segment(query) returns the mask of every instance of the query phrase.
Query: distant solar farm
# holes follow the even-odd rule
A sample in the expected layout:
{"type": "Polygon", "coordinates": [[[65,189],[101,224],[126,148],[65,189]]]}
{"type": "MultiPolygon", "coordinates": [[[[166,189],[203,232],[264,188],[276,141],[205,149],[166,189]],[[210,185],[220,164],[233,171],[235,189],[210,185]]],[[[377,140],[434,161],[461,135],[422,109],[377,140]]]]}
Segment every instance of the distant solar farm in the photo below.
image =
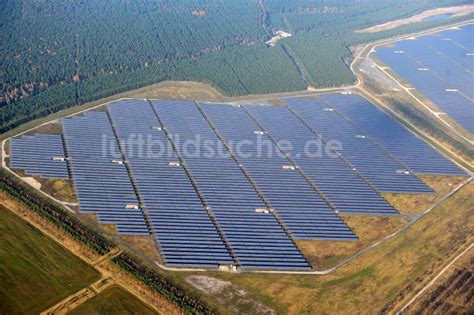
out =
{"type": "Polygon", "coordinates": [[[464,26],[451,28],[432,35],[426,35],[397,42],[391,47],[377,48],[375,56],[423,95],[430,100],[442,111],[448,115],[467,131],[474,133],[474,24],[469,24],[464,26]]]}
{"type": "Polygon", "coordinates": [[[115,225],[119,234],[132,235],[153,235],[164,263],[168,266],[217,268],[221,266],[237,266],[242,269],[287,270],[311,270],[311,265],[296,244],[296,240],[329,240],[350,241],[358,238],[340,215],[398,216],[398,212],[381,194],[388,192],[410,194],[433,194],[432,190],[416,175],[425,174],[464,176],[465,172],[407,129],[357,94],[335,93],[312,98],[286,98],[278,105],[201,103],[185,100],[159,100],[125,99],[109,103],[99,110],[91,110],[61,120],[62,134],[30,134],[12,138],[10,142],[10,168],[23,170],[27,175],[48,178],[69,178],[73,181],[81,213],[95,213],[100,223],[115,225]],[[181,144],[194,141],[197,134],[201,143],[217,143],[224,154],[189,154],[181,144]],[[128,145],[131,139],[139,138],[161,144],[167,153],[156,157],[145,154],[128,145]],[[319,156],[308,156],[307,143],[322,145],[326,153],[319,156]],[[262,140],[273,155],[261,154],[259,144],[262,140]],[[239,154],[235,146],[239,142],[246,154],[239,154]],[[332,145],[336,139],[341,147],[332,145]]]}

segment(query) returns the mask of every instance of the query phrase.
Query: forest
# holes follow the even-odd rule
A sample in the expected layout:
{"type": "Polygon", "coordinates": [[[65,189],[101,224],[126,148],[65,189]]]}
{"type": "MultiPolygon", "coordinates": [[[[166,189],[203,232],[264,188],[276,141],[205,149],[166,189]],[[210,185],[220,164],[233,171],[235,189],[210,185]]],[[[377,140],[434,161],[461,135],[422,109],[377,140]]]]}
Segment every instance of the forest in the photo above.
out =
{"type": "Polygon", "coordinates": [[[0,2],[0,39],[1,43],[0,94],[0,131],[4,132],[25,122],[65,108],[128,90],[167,80],[185,80],[209,83],[224,94],[233,96],[304,90],[310,85],[319,88],[353,84],[355,79],[348,66],[352,58],[350,46],[447,22],[443,20],[432,20],[374,34],[353,33],[354,31],[391,20],[407,17],[431,8],[465,3],[470,1],[446,0],[422,1],[400,0],[375,1],[309,0],[115,0],[105,1],[83,0],[6,0],[0,2]],[[268,47],[265,43],[278,29],[290,32],[294,35],[281,41],[274,47],[268,47]]]}

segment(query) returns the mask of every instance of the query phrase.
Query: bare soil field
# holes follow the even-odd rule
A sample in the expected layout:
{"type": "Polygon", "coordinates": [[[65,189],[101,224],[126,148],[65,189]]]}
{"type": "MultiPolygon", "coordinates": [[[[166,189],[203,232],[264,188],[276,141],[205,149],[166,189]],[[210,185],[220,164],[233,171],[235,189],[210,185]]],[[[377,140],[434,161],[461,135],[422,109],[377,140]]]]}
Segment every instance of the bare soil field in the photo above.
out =
{"type": "Polygon", "coordinates": [[[231,283],[231,282],[222,280],[208,276],[201,275],[187,276],[184,280],[207,296],[214,298],[219,305],[226,306],[233,314],[259,314],[274,315],[276,314],[275,310],[253,298],[247,291],[231,283]]]}

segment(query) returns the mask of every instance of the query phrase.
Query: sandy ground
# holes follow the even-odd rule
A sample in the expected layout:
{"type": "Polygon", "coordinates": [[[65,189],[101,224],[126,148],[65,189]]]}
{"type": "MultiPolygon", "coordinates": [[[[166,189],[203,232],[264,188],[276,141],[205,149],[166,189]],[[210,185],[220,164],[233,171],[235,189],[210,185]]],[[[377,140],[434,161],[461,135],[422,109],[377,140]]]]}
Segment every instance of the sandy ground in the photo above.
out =
{"type": "Polygon", "coordinates": [[[235,313],[238,314],[265,314],[272,315],[276,314],[275,310],[263,304],[256,299],[255,299],[244,289],[240,288],[228,281],[222,280],[207,276],[194,275],[192,276],[188,276],[185,280],[197,289],[207,295],[214,297],[219,304],[225,305],[235,313]]]}
{"type": "Polygon", "coordinates": [[[377,25],[364,29],[355,32],[374,33],[395,28],[404,25],[423,21],[425,19],[428,17],[443,14],[447,14],[451,13],[455,16],[462,16],[467,15],[474,12],[474,4],[467,5],[449,7],[433,9],[425,11],[421,13],[408,18],[392,21],[382,24],[377,25]]]}
{"type": "Polygon", "coordinates": [[[186,278],[186,281],[207,295],[212,295],[217,294],[221,292],[226,288],[232,286],[232,283],[230,282],[205,276],[190,276],[186,278]]]}
{"type": "Polygon", "coordinates": [[[30,185],[36,189],[41,190],[42,185],[41,184],[41,183],[37,181],[34,177],[23,177],[22,179],[30,185]]]}
{"type": "Polygon", "coordinates": [[[365,74],[385,89],[393,91],[401,91],[397,84],[383,73],[380,69],[375,66],[374,62],[370,59],[365,58],[359,65],[359,71],[365,74]]]}

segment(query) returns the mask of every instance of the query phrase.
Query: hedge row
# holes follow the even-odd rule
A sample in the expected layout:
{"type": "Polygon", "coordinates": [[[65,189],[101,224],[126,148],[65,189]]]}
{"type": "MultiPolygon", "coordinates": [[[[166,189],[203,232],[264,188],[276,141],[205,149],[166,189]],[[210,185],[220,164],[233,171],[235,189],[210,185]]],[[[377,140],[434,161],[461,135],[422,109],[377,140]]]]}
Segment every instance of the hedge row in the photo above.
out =
{"type": "MultiPolygon", "coordinates": [[[[6,192],[42,217],[48,220],[101,255],[108,253],[115,245],[86,226],[76,218],[72,216],[65,210],[56,205],[52,204],[37,192],[2,169],[0,172],[0,189],[6,192]]],[[[190,295],[182,288],[174,284],[173,281],[143,266],[127,254],[123,253],[113,259],[113,262],[143,282],[152,289],[169,299],[183,310],[191,314],[215,314],[217,313],[198,298],[190,295]]]]}
{"type": "Polygon", "coordinates": [[[52,204],[46,200],[46,198],[40,195],[31,188],[3,170],[0,172],[0,188],[8,193],[15,199],[19,201],[38,214],[42,217],[48,220],[101,255],[108,253],[114,247],[113,243],[96,233],[58,206],[52,204]]]}
{"type": "Polygon", "coordinates": [[[197,297],[188,294],[184,288],[182,288],[174,284],[173,281],[162,275],[142,265],[129,255],[123,253],[115,257],[111,260],[117,265],[135,277],[143,282],[149,287],[164,296],[177,305],[183,310],[191,314],[216,314],[216,311],[213,310],[197,297]]]}

